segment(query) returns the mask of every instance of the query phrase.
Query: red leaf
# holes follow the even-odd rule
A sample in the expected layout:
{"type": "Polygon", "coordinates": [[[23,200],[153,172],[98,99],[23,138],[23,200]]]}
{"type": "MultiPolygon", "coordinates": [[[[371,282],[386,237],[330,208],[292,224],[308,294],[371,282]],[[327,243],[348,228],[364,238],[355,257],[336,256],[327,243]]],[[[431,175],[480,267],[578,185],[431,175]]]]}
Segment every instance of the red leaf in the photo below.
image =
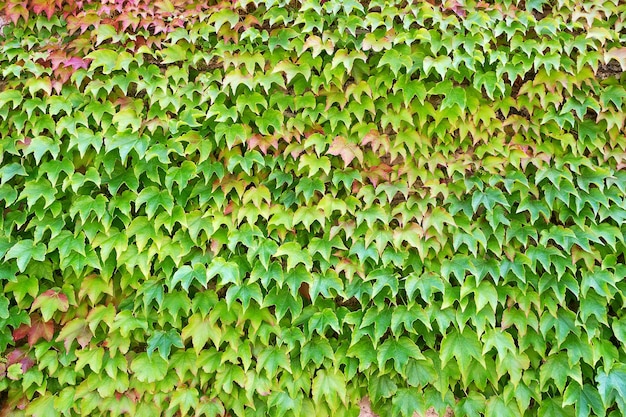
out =
{"type": "Polygon", "coordinates": [[[52,340],[54,333],[54,322],[50,321],[44,323],[38,315],[34,315],[35,319],[31,318],[31,326],[24,324],[17,329],[13,331],[13,337],[14,341],[17,341],[27,337],[29,346],[33,346],[39,339],[43,338],[48,341],[52,340]]]}
{"type": "Polygon", "coordinates": [[[341,157],[347,167],[353,161],[355,156],[361,163],[363,159],[363,154],[360,148],[354,144],[347,141],[343,136],[337,136],[334,140],[329,149],[328,153],[335,156],[341,156],[341,157]]]}
{"type": "Polygon", "coordinates": [[[26,352],[19,348],[12,350],[6,357],[7,361],[7,367],[17,363],[21,364],[22,372],[25,372],[33,366],[35,362],[31,358],[26,355],[26,352]]]}
{"type": "Polygon", "coordinates": [[[81,58],[77,57],[71,57],[70,59],[65,62],[65,67],[71,67],[75,70],[77,70],[81,68],[87,69],[89,65],[87,61],[81,58]]]}
{"type": "Polygon", "coordinates": [[[251,149],[258,147],[264,155],[267,155],[267,152],[270,147],[275,147],[273,148],[278,149],[278,139],[274,136],[264,136],[257,134],[250,137],[247,141],[248,148],[251,149]]]}
{"type": "Polygon", "coordinates": [[[55,3],[48,0],[31,0],[32,3],[31,6],[35,14],[41,14],[42,11],[45,12],[48,19],[51,19],[55,11],[56,7],[55,3]]]}
{"type": "Polygon", "coordinates": [[[365,135],[361,143],[362,146],[369,144],[374,152],[378,152],[378,149],[382,146],[383,150],[387,153],[389,153],[390,147],[390,143],[388,135],[385,134],[381,135],[377,130],[372,130],[367,134],[365,135]]]}
{"type": "Polygon", "coordinates": [[[19,18],[22,17],[26,23],[28,21],[29,13],[26,8],[19,4],[10,4],[7,8],[6,14],[9,19],[16,25],[17,25],[19,18]]]}
{"type": "Polygon", "coordinates": [[[31,144],[32,140],[30,137],[26,137],[21,141],[16,142],[16,143],[18,146],[18,148],[22,149],[27,147],[31,144]]]}
{"type": "Polygon", "coordinates": [[[463,5],[457,1],[455,0],[454,0],[450,2],[451,4],[447,7],[460,17],[464,18],[465,16],[466,18],[466,11],[463,5]]]}
{"type": "Polygon", "coordinates": [[[365,172],[368,174],[364,175],[367,177],[374,187],[377,187],[378,183],[382,181],[386,181],[386,182],[390,180],[390,174],[393,170],[389,165],[382,163],[377,166],[372,167],[365,172]]]}
{"type": "Polygon", "coordinates": [[[39,308],[42,302],[47,298],[57,298],[59,302],[58,306],[58,310],[63,312],[67,311],[69,307],[69,303],[68,298],[66,295],[59,291],[53,290],[55,289],[51,289],[46,291],[37,297],[32,304],[31,309],[39,308]]]}

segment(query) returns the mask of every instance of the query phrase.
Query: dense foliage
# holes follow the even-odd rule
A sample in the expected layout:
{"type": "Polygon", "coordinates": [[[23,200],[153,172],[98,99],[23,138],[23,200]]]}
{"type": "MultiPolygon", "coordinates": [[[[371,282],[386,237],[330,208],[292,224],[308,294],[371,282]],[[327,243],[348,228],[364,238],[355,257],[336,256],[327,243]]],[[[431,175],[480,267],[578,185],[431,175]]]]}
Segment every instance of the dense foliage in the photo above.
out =
{"type": "Polygon", "coordinates": [[[626,140],[624,133],[626,90],[626,5],[620,1],[512,0],[499,2],[374,0],[231,1],[159,0],[74,1],[12,0],[1,5],[0,98],[0,339],[3,411],[16,416],[135,415],[258,416],[357,416],[359,399],[369,397],[377,413],[396,416],[452,408],[457,416],[617,416],[626,414],[626,238],[626,140]]]}

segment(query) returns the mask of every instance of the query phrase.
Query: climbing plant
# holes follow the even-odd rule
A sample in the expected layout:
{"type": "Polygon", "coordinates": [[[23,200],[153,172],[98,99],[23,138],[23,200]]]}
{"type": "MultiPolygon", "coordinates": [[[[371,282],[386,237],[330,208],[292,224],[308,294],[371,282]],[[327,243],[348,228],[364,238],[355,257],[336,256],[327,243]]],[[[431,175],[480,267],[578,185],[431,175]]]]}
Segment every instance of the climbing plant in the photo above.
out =
{"type": "Polygon", "coordinates": [[[626,224],[626,112],[626,3],[618,1],[530,0],[477,1],[335,0],[268,1],[124,0],[12,0],[0,2],[0,356],[1,415],[22,416],[359,416],[359,401],[367,396],[380,416],[410,416],[433,407],[442,415],[450,408],[456,416],[620,416],[626,414],[626,224]]]}

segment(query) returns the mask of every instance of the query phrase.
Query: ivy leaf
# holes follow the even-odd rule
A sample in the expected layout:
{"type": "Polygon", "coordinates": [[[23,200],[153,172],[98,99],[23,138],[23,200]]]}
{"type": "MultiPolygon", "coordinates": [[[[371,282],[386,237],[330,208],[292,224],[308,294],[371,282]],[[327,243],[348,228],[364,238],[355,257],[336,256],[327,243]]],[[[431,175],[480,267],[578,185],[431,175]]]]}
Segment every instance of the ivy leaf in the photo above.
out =
{"type": "Polygon", "coordinates": [[[600,371],[597,375],[595,379],[598,384],[598,391],[601,397],[605,407],[607,407],[616,402],[622,414],[626,413],[626,365],[622,364],[617,364],[608,372],[604,371],[600,371]]]}
{"type": "Polygon", "coordinates": [[[126,159],[133,149],[141,159],[145,154],[148,147],[148,138],[144,135],[142,135],[125,130],[121,132],[116,133],[105,139],[105,148],[108,152],[115,149],[118,149],[122,161],[126,161],[126,159]]]}
{"type": "Polygon", "coordinates": [[[189,318],[187,326],[182,329],[181,338],[185,341],[191,338],[195,352],[198,354],[202,351],[209,340],[211,340],[216,347],[219,347],[222,335],[219,327],[212,323],[207,318],[203,318],[200,314],[194,314],[189,318]]]}
{"type": "Polygon", "coordinates": [[[165,48],[160,51],[163,57],[162,64],[168,64],[180,61],[184,61],[187,56],[188,49],[178,44],[174,44],[165,48]]]}
{"type": "Polygon", "coordinates": [[[78,234],[78,236],[74,236],[71,232],[64,230],[52,239],[50,241],[48,247],[48,253],[58,249],[59,255],[61,260],[68,258],[73,251],[84,256],[86,255],[85,248],[85,239],[82,233],[78,234]]]}
{"type": "Polygon", "coordinates": [[[327,370],[319,370],[316,376],[313,380],[312,387],[312,396],[314,403],[319,404],[322,398],[326,399],[327,403],[333,407],[337,407],[340,402],[344,404],[346,403],[347,387],[345,379],[342,373],[334,372],[327,370]]]}
{"type": "Polygon", "coordinates": [[[320,335],[325,335],[327,328],[330,328],[339,334],[341,331],[339,321],[336,313],[330,309],[326,308],[321,311],[316,312],[312,314],[309,320],[309,330],[310,334],[314,334],[316,332],[320,335]]]}
{"type": "Polygon", "coordinates": [[[486,366],[482,352],[482,347],[476,334],[471,330],[466,328],[461,332],[453,330],[446,335],[441,343],[441,356],[442,366],[445,366],[449,360],[453,357],[458,361],[462,375],[467,376],[469,372],[472,362],[472,358],[478,362],[484,367],[486,366]]]}
{"type": "Polygon", "coordinates": [[[104,358],[104,349],[100,347],[99,348],[89,349],[85,349],[75,352],[78,359],[76,363],[76,370],[79,371],[87,365],[90,367],[93,372],[98,373],[101,371],[104,358]]]}
{"type": "Polygon", "coordinates": [[[486,401],[484,396],[480,393],[472,393],[467,396],[458,402],[455,408],[455,414],[471,416],[472,415],[479,415],[485,411],[485,407],[486,401]]]}
{"type": "Polygon", "coordinates": [[[297,265],[301,263],[309,270],[313,267],[313,262],[310,254],[303,249],[297,242],[287,242],[280,246],[273,257],[287,256],[287,270],[293,270],[297,265]]]}
{"type": "Polygon", "coordinates": [[[611,60],[615,59],[621,65],[622,71],[626,71],[626,47],[619,48],[613,48],[609,50],[605,53],[605,63],[608,64],[611,60]]]}
{"type": "Polygon", "coordinates": [[[278,249],[278,245],[274,240],[270,239],[264,239],[258,246],[249,251],[247,256],[248,262],[253,263],[254,259],[258,259],[263,267],[268,270],[270,261],[273,256],[274,256],[278,249]]]}
{"type": "Polygon", "coordinates": [[[239,267],[236,263],[227,261],[221,257],[216,257],[211,262],[206,272],[206,276],[207,282],[211,280],[214,277],[219,275],[221,278],[220,285],[225,285],[229,283],[240,285],[240,271],[239,267]]]}
{"type": "Polygon", "coordinates": [[[398,390],[392,398],[392,408],[394,415],[410,416],[417,415],[427,415],[427,405],[423,394],[418,389],[412,388],[403,388],[398,390]]]}
{"type": "Polygon", "coordinates": [[[363,162],[363,153],[361,149],[355,144],[350,142],[345,138],[341,136],[336,136],[327,152],[331,155],[340,156],[344,162],[346,166],[350,165],[355,158],[361,163],[363,162]]]}
{"type": "MultiPolygon", "coordinates": [[[[129,131],[132,133],[139,131],[141,127],[141,121],[140,117],[136,112],[134,108],[130,106],[126,106],[113,115],[112,121],[117,127],[121,131],[126,130],[129,125],[132,129],[129,131]]],[[[131,140],[132,136],[124,136],[124,140],[131,140]]],[[[120,154],[122,155],[122,159],[126,159],[122,154],[123,150],[120,150],[120,154]]]]}
{"type": "Polygon", "coordinates": [[[499,396],[492,396],[487,402],[485,413],[485,417],[518,417],[522,415],[519,411],[517,404],[511,401],[507,402],[499,396]]]}
{"type": "Polygon", "coordinates": [[[31,307],[31,311],[38,309],[41,311],[42,317],[45,322],[49,321],[56,311],[67,312],[69,307],[69,301],[67,296],[58,290],[50,289],[38,296],[34,301],[31,307]]]}
{"type": "Polygon", "coordinates": [[[313,362],[318,367],[322,365],[323,361],[327,358],[332,361],[335,356],[332,348],[326,339],[320,339],[316,338],[308,342],[302,347],[301,364],[304,368],[309,362],[313,362]]]}
{"type": "Polygon", "coordinates": [[[102,67],[102,73],[106,75],[111,73],[115,68],[117,64],[118,57],[118,53],[116,51],[108,49],[98,49],[88,54],[86,58],[91,60],[90,68],[94,70],[99,67],[102,67]]]}
{"type": "Polygon", "coordinates": [[[276,377],[279,367],[290,373],[292,372],[288,355],[284,350],[278,347],[266,347],[258,356],[256,371],[260,373],[261,369],[265,370],[265,372],[268,378],[273,379],[276,377]]]}
{"type": "Polygon", "coordinates": [[[233,382],[242,387],[244,386],[245,376],[243,369],[237,365],[228,364],[224,366],[221,366],[217,372],[215,380],[219,385],[224,392],[229,393],[233,392],[233,382]]]}
{"type": "Polygon", "coordinates": [[[5,165],[0,168],[0,185],[2,185],[9,181],[16,176],[27,176],[24,166],[18,163],[11,163],[5,165]]]}
{"type": "Polygon", "coordinates": [[[24,324],[13,331],[13,340],[18,341],[27,336],[28,345],[32,347],[41,338],[48,341],[52,340],[55,328],[53,321],[42,321],[40,318],[36,317],[31,319],[31,325],[24,324]]]}
{"type": "Polygon", "coordinates": [[[82,348],[88,345],[93,336],[89,328],[86,320],[82,318],[75,318],[64,325],[55,341],[63,341],[67,353],[71,351],[71,345],[75,339],[82,348]]]}
{"type": "Polygon", "coordinates": [[[19,270],[21,272],[25,271],[28,264],[33,259],[37,261],[45,261],[46,247],[41,243],[35,244],[32,239],[25,239],[17,242],[8,250],[4,256],[5,261],[12,259],[16,259],[19,270]]]}
{"type": "Polygon", "coordinates": [[[548,398],[542,402],[538,410],[537,415],[540,417],[569,417],[573,415],[573,409],[570,407],[563,407],[562,402],[558,399],[548,398]]]}
{"type": "Polygon", "coordinates": [[[204,267],[200,264],[195,264],[193,268],[188,265],[184,265],[180,268],[173,274],[171,282],[169,287],[172,289],[179,283],[181,283],[182,287],[187,292],[194,280],[204,285],[206,284],[206,271],[204,267]]]}
{"type": "Polygon", "coordinates": [[[183,349],[184,347],[181,336],[176,330],[171,329],[166,332],[158,330],[154,332],[148,340],[147,353],[148,357],[150,357],[154,351],[158,349],[159,353],[164,360],[167,360],[170,354],[172,346],[183,349]]]}
{"type": "Polygon", "coordinates": [[[160,190],[153,185],[142,190],[139,194],[135,202],[136,209],[138,209],[144,204],[146,204],[146,214],[149,221],[156,213],[159,207],[165,209],[167,213],[171,215],[174,207],[174,200],[170,193],[166,190],[160,190]]]}
{"type": "Polygon", "coordinates": [[[113,250],[115,250],[118,259],[123,252],[125,252],[128,247],[128,237],[126,233],[121,232],[115,228],[111,228],[108,234],[100,233],[93,239],[92,244],[94,248],[100,248],[100,255],[102,260],[106,261],[113,250]]]}
{"type": "Polygon", "coordinates": [[[576,405],[576,417],[589,416],[592,410],[597,415],[604,415],[606,410],[601,397],[597,389],[588,384],[581,385],[570,383],[564,393],[563,398],[563,405],[576,405]]]}
{"type": "Polygon", "coordinates": [[[263,135],[269,135],[279,133],[282,131],[284,119],[284,114],[276,110],[271,109],[263,112],[260,118],[255,119],[255,122],[258,128],[259,132],[263,135]],[[273,130],[269,131],[270,126],[273,130]]]}
{"type": "Polygon", "coordinates": [[[178,389],[173,393],[171,402],[170,409],[176,409],[180,410],[181,415],[189,415],[189,411],[196,408],[199,402],[199,394],[197,389],[192,387],[193,388],[178,389]]]}
{"type": "Polygon", "coordinates": [[[402,67],[406,68],[407,70],[413,66],[413,62],[410,56],[401,53],[394,49],[390,49],[385,52],[381,58],[377,67],[379,68],[382,66],[387,65],[392,71],[395,77],[398,77],[399,72],[402,67]]]}
{"type": "Polygon", "coordinates": [[[606,107],[611,101],[616,107],[616,108],[621,109],[626,98],[626,89],[622,86],[616,85],[612,85],[606,87],[602,92],[600,96],[602,105],[606,107]]]}
{"type": "Polygon", "coordinates": [[[357,342],[352,344],[349,348],[347,352],[347,356],[350,357],[357,358],[359,362],[359,368],[361,371],[368,368],[372,365],[376,364],[377,360],[377,352],[371,342],[368,338],[363,338],[357,342]]]}
{"type": "Polygon", "coordinates": [[[41,178],[35,181],[29,181],[25,183],[19,199],[27,198],[26,199],[28,207],[31,208],[40,198],[44,198],[46,208],[53,204],[55,200],[57,191],[48,180],[41,178]]]}
{"type": "Polygon", "coordinates": [[[436,207],[425,217],[423,225],[424,230],[428,230],[431,226],[434,227],[438,234],[443,234],[444,226],[447,224],[451,226],[456,226],[454,219],[447,211],[440,207],[436,207]]]}
{"type": "Polygon", "coordinates": [[[397,392],[398,388],[396,382],[392,379],[390,375],[383,374],[373,378],[369,379],[368,384],[368,392],[371,399],[375,401],[378,401],[384,398],[390,398],[397,392]]]}
{"type": "Polygon", "coordinates": [[[151,357],[145,353],[139,353],[133,360],[131,364],[131,370],[138,381],[146,383],[151,383],[162,380],[166,375],[168,371],[168,361],[160,356],[151,355],[151,357]]]}
{"type": "Polygon", "coordinates": [[[452,59],[447,56],[439,56],[435,58],[429,57],[424,58],[423,62],[424,72],[429,75],[431,69],[434,67],[437,73],[441,76],[442,80],[445,80],[448,69],[452,67],[452,59]]]}
{"type": "Polygon", "coordinates": [[[404,369],[410,359],[426,359],[413,341],[406,337],[403,336],[397,339],[390,338],[380,345],[378,349],[378,367],[382,370],[388,360],[392,359],[394,364],[394,368],[399,374],[404,374],[404,369]]]}
{"type": "Polygon", "coordinates": [[[582,376],[579,363],[570,368],[568,357],[565,353],[558,353],[547,358],[540,370],[540,385],[543,389],[549,378],[553,380],[559,392],[563,392],[567,381],[570,377],[582,384],[582,376]]]}
{"type": "Polygon", "coordinates": [[[455,105],[459,107],[463,112],[466,108],[467,98],[465,89],[461,88],[454,87],[449,90],[445,95],[445,97],[442,102],[440,110],[444,110],[452,107],[455,105]]]}
{"type": "Polygon", "coordinates": [[[249,284],[238,286],[240,285],[234,285],[228,288],[225,298],[228,306],[231,306],[235,299],[240,300],[244,312],[248,309],[251,300],[256,300],[258,305],[262,305],[263,301],[263,294],[260,287],[257,283],[249,283],[249,284]]]}

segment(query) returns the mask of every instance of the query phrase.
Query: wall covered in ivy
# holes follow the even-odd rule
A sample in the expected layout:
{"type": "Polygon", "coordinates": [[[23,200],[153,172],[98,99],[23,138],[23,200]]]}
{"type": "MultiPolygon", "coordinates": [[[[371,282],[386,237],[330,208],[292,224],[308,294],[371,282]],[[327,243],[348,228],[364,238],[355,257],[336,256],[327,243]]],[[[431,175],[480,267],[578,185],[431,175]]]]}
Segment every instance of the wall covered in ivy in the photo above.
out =
{"type": "Polygon", "coordinates": [[[337,0],[266,1],[126,0],[11,0],[0,3],[0,411],[1,416],[359,416],[359,402],[366,397],[381,417],[453,411],[456,416],[621,416],[626,414],[626,170],[625,104],[626,94],[626,3],[618,1],[530,0],[475,1],[337,0]]]}

